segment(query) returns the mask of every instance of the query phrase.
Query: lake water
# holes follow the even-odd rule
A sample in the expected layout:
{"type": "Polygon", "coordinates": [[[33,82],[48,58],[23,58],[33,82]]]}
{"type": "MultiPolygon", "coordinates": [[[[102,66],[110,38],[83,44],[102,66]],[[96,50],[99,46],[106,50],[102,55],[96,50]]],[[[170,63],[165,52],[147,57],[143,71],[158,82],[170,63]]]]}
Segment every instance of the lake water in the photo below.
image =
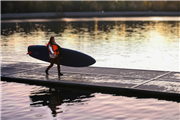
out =
{"type": "MultiPolygon", "coordinates": [[[[57,43],[62,47],[80,51],[85,53],[95,58],[97,62],[92,66],[103,67],[123,68],[153,70],[174,71],[179,71],[179,50],[180,24],[179,17],[148,17],[142,18],[139,18],[81,18],[75,19],[71,18],[50,20],[51,19],[24,20],[1,21],[1,63],[14,61],[19,62],[31,62],[49,64],[32,58],[26,55],[28,45],[46,45],[51,35],[55,37],[57,43]]],[[[180,109],[179,103],[171,101],[153,99],[138,99],[134,97],[117,96],[115,95],[99,93],[94,93],[66,88],[53,88],[9,82],[1,82],[2,95],[1,96],[1,114],[2,120],[37,120],[41,119],[45,120],[105,120],[109,119],[114,120],[179,120],[180,116],[179,108],[180,109]]]]}
{"type": "Polygon", "coordinates": [[[46,45],[50,37],[50,36],[54,36],[58,44],[62,47],[80,51],[85,53],[95,58],[97,62],[92,66],[105,67],[125,68],[136,69],[156,70],[171,71],[179,71],[179,50],[180,24],[179,17],[171,18],[163,20],[163,18],[159,17],[150,18],[146,17],[140,21],[140,18],[134,18],[135,20],[128,18],[121,19],[116,18],[112,19],[113,18],[107,18],[95,19],[89,18],[91,19],[74,19],[38,20],[28,20],[6,21],[2,21],[1,26],[1,57],[2,61],[13,61],[36,62],[41,62],[43,61],[36,60],[26,55],[27,51],[27,47],[30,45],[46,45]],[[17,58],[21,57],[21,59],[17,58]]]}
{"type": "Polygon", "coordinates": [[[73,89],[52,88],[16,83],[1,82],[2,92],[1,97],[1,114],[2,120],[63,120],[179,120],[179,114],[180,104],[176,102],[170,101],[161,100],[153,99],[138,99],[134,97],[130,97],[118,96],[107,94],[97,93],[93,93],[86,91],[73,90],[73,89]]]}

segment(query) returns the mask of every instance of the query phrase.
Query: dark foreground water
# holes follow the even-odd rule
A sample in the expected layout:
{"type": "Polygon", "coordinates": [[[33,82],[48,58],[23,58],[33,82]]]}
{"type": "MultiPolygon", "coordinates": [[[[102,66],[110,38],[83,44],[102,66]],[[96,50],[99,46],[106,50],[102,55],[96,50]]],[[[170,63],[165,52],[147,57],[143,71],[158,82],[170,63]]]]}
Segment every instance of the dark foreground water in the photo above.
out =
{"type": "Polygon", "coordinates": [[[179,103],[171,101],[160,100],[154,99],[138,99],[134,97],[130,97],[118,96],[108,94],[96,93],[92,93],[87,91],[83,91],[66,88],[53,88],[31,85],[16,83],[1,82],[2,92],[1,97],[1,114],[2,120],[179,120],[180,111],[179,110],[180,108],[179,103]]]}
{"type": "MultiPolygon", "coordinates": [[[[6,62],[28,62],[48,64],[44,62],[34,59],[26,55],[28,45],[45,45],[51,35],[55,36],[56,42],[62,47],[77,50],[85,53],[95,58],[97,62],[92,66],[138,69],[173,71],[179,71],[179,50],[180,24],[179,17],[175,18],[171,17],[167,19],[160,17],[149,18],[144,18],[132,19],[128,18],[103,18],[99,19],[95,18],[87,19],[40,20],[27,20],[5,21],[1,21],[1,63],[6,62]]],[[[135,97],[118,96],[114,95],[99,93],[93,93],[86,91],[76,90],[68,88],[50,88],[46,87],[9,82],[1,82],[1,114],[2,120],[180,120],[180,104],[176,102],[153,99],[138,99],[135,97]]]]}

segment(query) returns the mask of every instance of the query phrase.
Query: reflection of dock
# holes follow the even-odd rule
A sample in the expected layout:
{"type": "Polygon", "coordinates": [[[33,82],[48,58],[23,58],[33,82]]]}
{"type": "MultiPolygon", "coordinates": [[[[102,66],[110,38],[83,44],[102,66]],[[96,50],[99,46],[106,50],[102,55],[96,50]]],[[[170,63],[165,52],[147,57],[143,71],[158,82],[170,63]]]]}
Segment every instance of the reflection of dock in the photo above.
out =
{"type": "Polygon", "coordinates": [[[1,62],[1,80],[6,81],[10,81],[26,83],[31,84],[51,86],[65,87],[76,88],[76,89],[89,90],[94,92],[98,92],[111,93],[120,95],[140,97],[153,97],[161,99],[174,100],[179,101],[180,93],[180,88],[179,90],[180,82],[180,72],[158,71],[143,70],[123,69],[113,68],[91,67],[75,68],[62,66],[62,72],[64,75],[58,78],[57,69],[55,65],[49,72],[50,75],[47,77],[44,71],[49,64],[28,63],[23,62],[19,63],[16,62],[6,63],[1,62]]]}

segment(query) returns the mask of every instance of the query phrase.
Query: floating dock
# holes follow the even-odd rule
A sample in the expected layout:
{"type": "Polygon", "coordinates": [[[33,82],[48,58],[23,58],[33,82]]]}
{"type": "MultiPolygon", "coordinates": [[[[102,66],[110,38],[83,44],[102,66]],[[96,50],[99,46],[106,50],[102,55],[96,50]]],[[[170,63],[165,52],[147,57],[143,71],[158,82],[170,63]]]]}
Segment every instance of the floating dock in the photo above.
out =
{"type": "Polygon", "coordinates": [[[109,93],[116,95],[130,96],[140,98],[154,98],[163,99],[167,100],[180,101],[180,72],[162,71],[143,70],[133,69],[110,68],[96,67],[79,67],[81,68],[61,66],[61,72],[65,75],[58,77],[57,66],[55,64],[49,71],[48,77],[44,72],[49,64],[34,63],[20,62],[1,62],[1,81],[7,81],[24,83],[47,86],[65,87],[79,89],[88,90],[96,92],[109,93]]]}

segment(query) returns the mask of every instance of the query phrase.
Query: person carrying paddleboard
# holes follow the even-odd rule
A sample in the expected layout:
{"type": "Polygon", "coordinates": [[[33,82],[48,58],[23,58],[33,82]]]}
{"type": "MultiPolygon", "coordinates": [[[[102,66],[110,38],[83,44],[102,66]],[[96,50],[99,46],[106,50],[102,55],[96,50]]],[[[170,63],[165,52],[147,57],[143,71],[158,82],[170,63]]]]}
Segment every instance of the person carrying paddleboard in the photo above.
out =
{"type": "Polygon", "coordinates": [[[54,65],[55,62],[57,64],[58,74],[59,76],[63,75],[60,71],[60,58],[59,57],[60,53],[60,49],[59,45],[56,44],[55,39],[53,36],[51,36],[49,41],[47,45],[45,46],[48,47],[50,62],[50,64],[45,71],[46,75],[50,75],[48,74],[48,70],[54,65]]]}

